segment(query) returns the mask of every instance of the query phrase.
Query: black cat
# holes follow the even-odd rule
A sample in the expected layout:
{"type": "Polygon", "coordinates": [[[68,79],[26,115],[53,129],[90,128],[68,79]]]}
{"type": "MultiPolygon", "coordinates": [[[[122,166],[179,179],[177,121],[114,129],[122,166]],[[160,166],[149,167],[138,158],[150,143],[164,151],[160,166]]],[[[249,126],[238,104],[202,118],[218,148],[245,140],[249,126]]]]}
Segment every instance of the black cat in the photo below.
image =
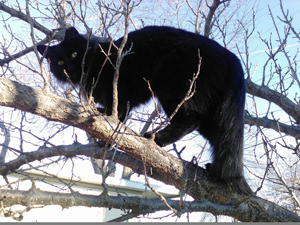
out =
{"type": "MultiPolygon", "coordinates": [[[[199,76],[196,82],[196,91],[193,97],[183,104],[171,121],[170,125],[158,132],[155,136],[155,141],[158,145],[163,146],[173,143],[192,131],[196,130],[209,141],[212,147],[213,162],[207,166],[210,175],[218,180],[227,182],[236,191],[242,194],[253,194],[243,175],[243,145],[244,123],[245,85],[242,67],[237,57],[232,53],[214,41],[200,35],[182,30],[169,27],[150,26],[130,33],[124,50],[128,50],[132,45],[131,54],[126,56],[121,64],[118,88],[118,95],[119,105],[118,110],[120,121],[124,120],[128,101],[131,109],[149,101],[151,94],[145,80],[148,80],[155,95],[159,100],[167,116],[171,115],[187,93],[193,76],[197,71],[199,61],[198,54],[199,49],[202,58],[202,62],[199,76]]],[[[51,71],[57,79],[63,82],[68,82],[67,76],[75,85],[80,82],[82,75],[82,66],[83,58],[85,54],[83,85],[88,94],[98,76],[99,72],[106,57],[98,45],[107,53],[111,43],[100,43],[98,38],[90,39],[87,47],[87,39],[74,28],[68,28],[66,32],[65,39],[57,45],[49,47],[42,45],[37,47],[39,52],[51,61],[50,66],[51,71]]],[[[107,109],[107,113],[111,114],[112,100],[112,84],[114,73],[114,68],[108,60],[103,68],[93,95],[95,102],[99,103],[107,109]]],[[[116,48],[112,46],[109,55],[111,63],[116,63],[116,48]]],[[[120,46],[122,38],[114,42],[115,46],[120,46]]]]}

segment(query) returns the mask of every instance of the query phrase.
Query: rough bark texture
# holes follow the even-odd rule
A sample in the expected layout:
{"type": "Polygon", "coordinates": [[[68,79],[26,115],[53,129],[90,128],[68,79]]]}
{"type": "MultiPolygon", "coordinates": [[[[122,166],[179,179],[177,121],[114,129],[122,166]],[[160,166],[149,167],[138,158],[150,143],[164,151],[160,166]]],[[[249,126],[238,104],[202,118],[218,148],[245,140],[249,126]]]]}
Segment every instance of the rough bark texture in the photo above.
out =
{"type": "MultiPolygon", "coordinates": [[[[192,204],[205,204],[206,211],[213,212],[220,209],[221,213],[215,213],[231,216],[241,221],[300,221],[299,217],[292,213],[275,204],[254,196],[250,197],[237,195],[231,192],[225,185],[211,181],[206,175],[205,170],[191,163],[179,159],[166,152],[158,146],[152,141],[144,138],[109,117],[101,116],[97,116],[89,109],[78,104],[59,97],[49,92],[32,88],[4,78],[0,78],[0,105],[15,108],[24,111],[39,115],[49,120],[58,121],[80,128],[97,137],[105,141],[112,141],[112,137],[118,143],[118,147],[123,150],[131,157],[145,163],[152,168],[152,172],[151,176],[168,184],[175,185],[179,190],[183,190],[195,198],[198,201],[194,203],[184,203],[184,207],[188,207],[192,204]]],[[[11,171],[28,162],[60,154],[66,154],[71,156],[74,154],[92,154],[96,155],[96,152],[83,151],[83,147],[70,149],[65,146],[52,150],[40,148],[38,153],[34,152],[21,155],[16,159],[0,167],[0,173],[4,175],[11,171]]],[[[22,199],[27,196],[33,204],[46,203],[48,196],[46,191],[38,197],[35,190],[24,192],[2,191],[2,198],[4,205],[17,204],[25,204],[22,199]]],[[[72,199],[71,204],[80,205],[81,198],[87,198],[89,202],[89,206],[94,205],[93,201],[97,202],[101,205],[102,197],[80,195],[72,193],[66,196],[72,199]]],[[[132,167],[137,170],[142,168],[143,163],[132,167]]],[[[107,206],[118,208],[124,207],[119,204],[107,206]]],[[[133,198],[135,204],[145,200],[133,198]]],[[[128,208],[135,208],[130,204],[124,204],[128,208]]],[[[113,198],[107,196],[105,200],[113,198]]],[[[126,201],[132,201],[128,197],[126,201]]],[[[59,196],[64,194],[54,194],[59,196]]],[[[106,206],[102,201],[102,206],[106,206]]],[[[119,161],[122,163],[121,156],[119,161]]]]}

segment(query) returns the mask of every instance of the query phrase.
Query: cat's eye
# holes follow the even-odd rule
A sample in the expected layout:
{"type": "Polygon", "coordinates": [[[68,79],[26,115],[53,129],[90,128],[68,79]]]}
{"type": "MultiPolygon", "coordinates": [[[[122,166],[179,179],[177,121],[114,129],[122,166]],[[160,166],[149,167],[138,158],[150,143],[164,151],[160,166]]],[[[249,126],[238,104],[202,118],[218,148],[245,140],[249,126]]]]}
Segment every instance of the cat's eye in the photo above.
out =
{"type": "Polygon", "coordinates": [[[77,52],[73,52],[71,56],[73,57],[71,58],[76,58],[77,54],[77,52]]]}
{"type": "Polygon", "coordinates": [[[62,66],[63,64],[64,66],[64,61],[58,61],[58,63],[57,61],[58,65],[62,66]]]}

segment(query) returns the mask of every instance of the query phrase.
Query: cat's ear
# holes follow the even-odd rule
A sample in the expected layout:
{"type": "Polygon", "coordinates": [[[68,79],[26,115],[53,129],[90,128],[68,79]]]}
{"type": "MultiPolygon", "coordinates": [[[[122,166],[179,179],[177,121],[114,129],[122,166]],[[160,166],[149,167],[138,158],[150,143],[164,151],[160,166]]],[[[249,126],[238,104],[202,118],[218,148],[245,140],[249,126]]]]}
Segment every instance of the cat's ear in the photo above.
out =
{"type": "Polygon", "coordinates": [[[75,36],[78,36],[79,34],[79,33],[76,28],[72,27],[71,27],[67,29],[65,35],[65,40],[67,40],[75,36]]]}

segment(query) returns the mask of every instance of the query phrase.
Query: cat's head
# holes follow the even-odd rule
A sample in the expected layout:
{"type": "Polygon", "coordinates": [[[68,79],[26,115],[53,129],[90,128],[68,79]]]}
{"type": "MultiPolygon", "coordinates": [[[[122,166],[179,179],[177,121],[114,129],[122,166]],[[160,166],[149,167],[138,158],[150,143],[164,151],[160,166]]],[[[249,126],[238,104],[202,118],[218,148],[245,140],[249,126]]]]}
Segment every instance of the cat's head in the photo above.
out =
{"type": "Polygon", "coordinates": [[[39,45],[38,44],[37,49],[41,55],[50,60],[50,69],[51,71],[57,79],[63,82],[67,82],[67,77],[69,76],[71,80],[75,84],[79,82],[82,74],[82,63],[84,55],[86,51],[87,45],[87,40],[81,34],[80,36],[79,32],[73,27],[66,29],[65,37],[63,41],[58,44],[53,46],[39,45]]]}

